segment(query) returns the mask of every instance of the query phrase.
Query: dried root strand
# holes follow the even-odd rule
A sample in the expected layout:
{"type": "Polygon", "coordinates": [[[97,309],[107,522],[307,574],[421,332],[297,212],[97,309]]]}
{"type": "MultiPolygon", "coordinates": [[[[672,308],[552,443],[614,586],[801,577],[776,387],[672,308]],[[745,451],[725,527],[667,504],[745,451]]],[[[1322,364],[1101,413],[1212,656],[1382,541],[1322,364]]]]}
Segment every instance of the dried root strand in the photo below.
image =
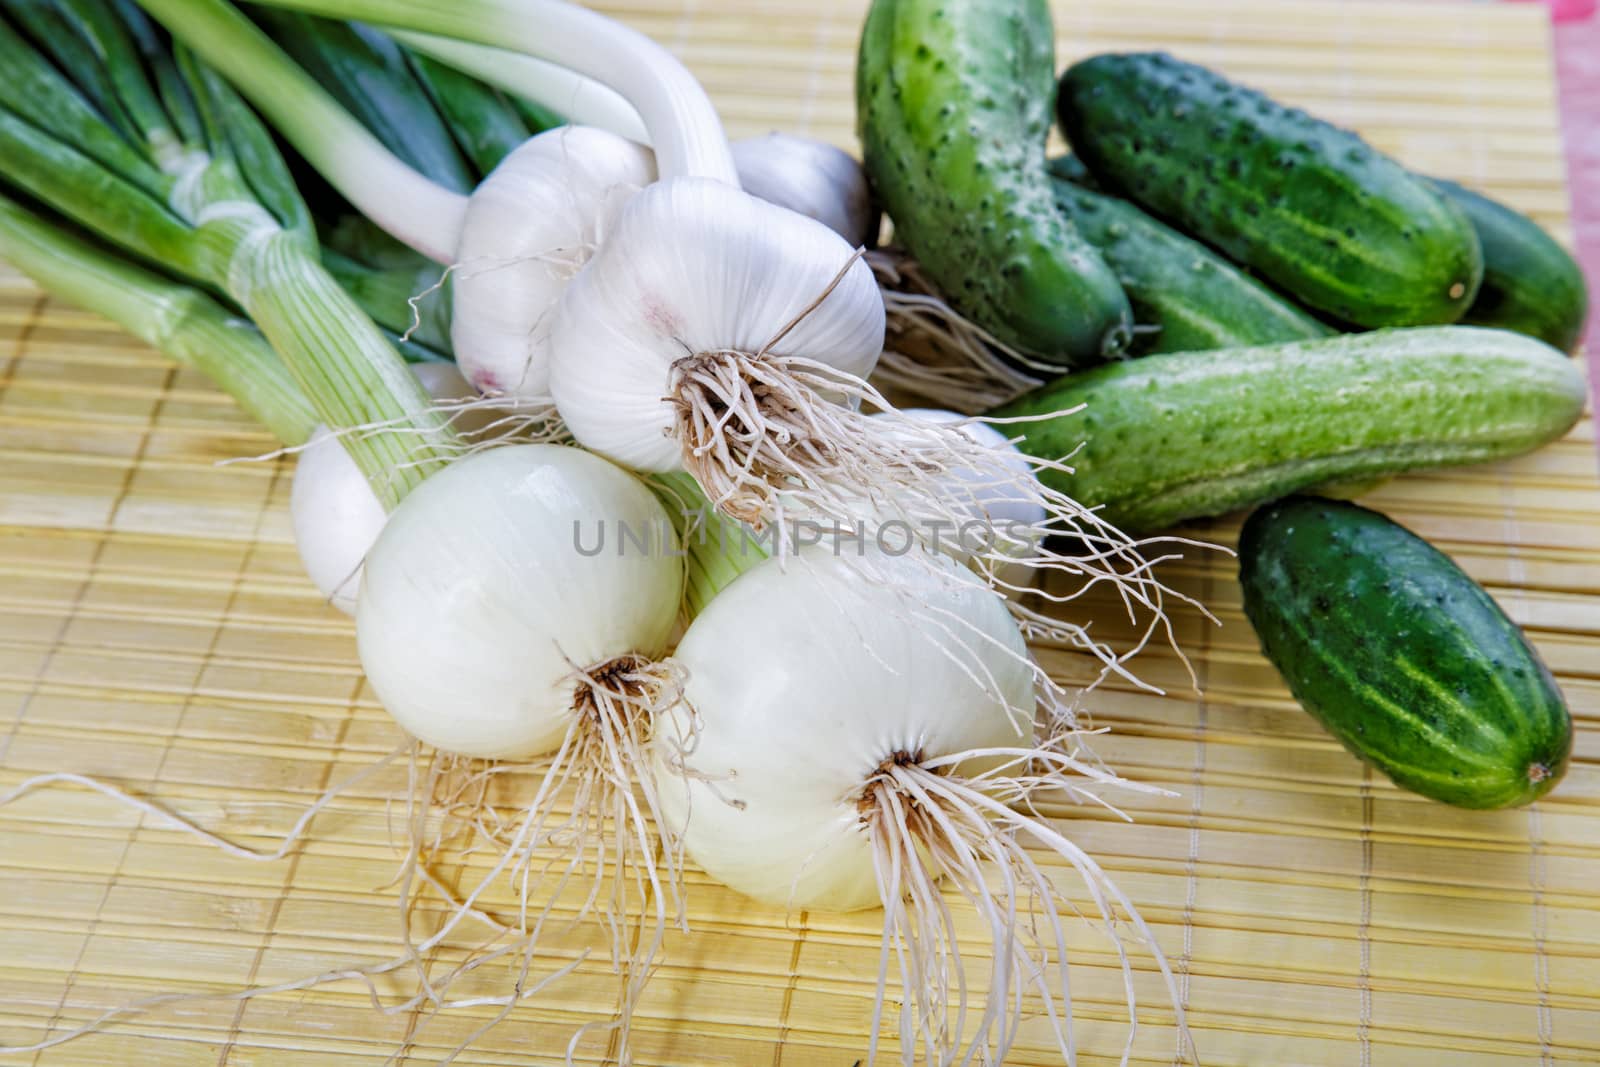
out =
{"type": "MultiPolygon", "coordinates": [[[[518,948],[516,944],[479,952],[443,981],[428,978],[423,957],[465,920],[490,925],[497,937],[513,931],[470,903],[462,901],[443,926],[430,937],[417,943],[411,935],[411,916],[416,903],[406,890],[400,894],[405,946],[401,954],[377,963],[354,964],[285,982],[212,992],[159,994],[134,1000],[105,1011],[76,1027],[48,1034],[30,1044],[0,1046],[0,1054],[43,1051],[159,1008],[201,1000],[243,1002],[259,997],[301,991],[336,982],[355,981],[364,985],[373,1009],[385,1015],[498,1005],[507,1008],[533,995],[577,967],[581,958],[555,970],[536,983],[524,983],[503,996],[451,998],[444,993],[450,981],[518,948]],[[398,1000],[386,1000],[376,980],[417,966],[425,976],[415,993],[398,1000]]],[[[286,857],[304,837],[314,819],[338,797],[392,764],[399,757],[410,752],[413,788],[417,781],[417,746],[409,741],[384,758],[328,789],[300,815],[289,834],[272,850],[255,849],[232,842],[161,805],[112,784],[82,775],[62,772],[37,776],[0,796],[2,806],[38,789],[61,784],[81,785],[167,823],[172,828],[195,836],[242,860],[272,862],[286,857]]],[[[408,888],[416,872],[416,848],[410,851],[399,880],[408,888]]],[[[424,873],[418,880],[443,890],[437,881],[424,873]]]]}
{"type": "MultiPolygon", "coordinates": [[[[628,1031],[634,1007],[648,980],[669,924],[684,927],[682,846],[672,837],[659,838],[658,798],[647,751],[658,711],[677,699],[682,681],[675,667],[631,656],[573,671],[576,695],[569,725],[558,751],[534,765],[539,784],[513,820],[489,804],[487,783],[509,766],[522,773],[529,767],[503,764],[451,769],[418,788],[433,824],[418,821],[411,831],[418,872],[424,872],[465,834],[498,855],[495,865],[453,904],[457,922],[494,883],[507,882],[513,889],[515,913],[498,917],[507,937],[494,953],[517,952],[516,986],[526,981],[543,929],[556,918],[558,905],[568,901],[572,926],[597,917],[607,934],[613,970],[622,978],[617,1015],[609,1022],[587,1026],[574,1033],[566,1055],[571,1062],[581,1041],[595,1033],[610,1033],[623,1063],[628,1059],[628,1031]],[[569,903],[572,889],[580,894],[575,905],[569,903]]],[[[471,1037],[475,1038],[509,1012],[512,1002],[471,1037]]]]}
{"type": "Polygon", "coordinates": [[[1026,810],[1040,792],[1065,790],[1070,797],[1105,802],[1072,777],[1099,784],[1130,785],[1079,754],[1069,728],[1033,748],[987,749],[932,759],[903,752],[884,762],[866,785],[857,804],[873,848],[876,874],[885,912],[868,1064],[876,1059],[891,969],[900,975],[899,1037],[904,1062],[1001,1064],[1017,1036],[1028,996],[1038,995],[1064,1063],[1075,1064],[1072,997],[1063,912],[1075,910],[1024,844],[1025,839],[1068,862],[1083,880],[1122,968],[1130,1025],[1123,1061],[1130,1055],[1139,1019],[1126,938],[1146,945],[1166,981],[1183,1048],[1192,1049],[1174,977],[1151,932],[1131,904],[1094,860],[1037,814],[1026,810]],[[994,947],[981,1006],[973,1004],[975,985],[961,951],[954,914],[940,882],[971,906],[987,927],[994,947]],[[961,766],[983,760],[991,769],[963,778],[961,766]]]}
{"type": "Polygon", "coordinates": [[[582,893],[570,921],[575,925],[597,914],[607,929],[613,968],[623,979],[616,1019],[575,1033],[567,1054],[570,1063],[586,1033],[612,1031],[620,1060],[627,1063],[627,1033],[632,1011],[651,972],[669,922],[684,925],[681,844],[656,840],[657,802],[646,749],[657,711],[676,699],[682,682],[676,668],[628,657],[574,672],[577,692],[571,723],[558,752],[531,765],[476,761],[430,751],[412,742],[329,790],[303,813],[286,839],[270,851],[241,846],[150,800],[86,776],[64,773],[36,776],[0,797],[0,806],[41,788],[64,784],[84,785],[245,859],[269,862],[286,856],[332,799],[409,753],[403,816],[404,857],[394,880],[401,950],[389,959],[332,969],[288,982],[218,992],[161,994],[121,1005],[73,1028],[25,1045],[0,1047],[0,1052],[39,1052],[144,1012],[197,999],[241,1001],[344,981],[363,982],[374,1009],[385,1015],[416,1015],[415,1026],[391,1060],[404,1056],[439,1012],[498,1008],[439,1061],[448,1064],[521,1003],[585,963],[587,951],[552,969],[536,953],[542,933],[572,884],[582,893]],[[539,780],[532,799],[514,816],[493,804],[493,784],[503,776],[532,771],[539,780]],[[469,890],[459,891],[439,869],[475,852],[488,852],[495,861],[469,890]],[[492,966],[508,969],[504,992],[456,995],[455,984],[492,966]],[[493,914],[485,901],[495,887],[510,884],[514,902],[506,914],[493,914]],[[380,991],[378,979],[410,974],[410,991],[397,999],[380,991]],[[431,957],[448,942],[463,953],[459,962],[444,964],[431,957]],[[460,943],[467,924],[489,932],[460,943]]]}
{"type": "Polygon", "coordinates": [[[915,261],[899,248],[884,248],[864,254],[880,285],[886,312],[886,346],[872,377],[876,386],[893,395],[970,415],[994,408],[1034,388],[1059,370],[1040,365],[1030,366],[1030,360],[960,314],[941,297],[915,261]]]}
{"type": "MultiPolygon", "coordinates": [[[[1154,563],[1172,558],[1171,548],[1196,544],[1173,538],[1138,543],[1066,494],[1045,486],[1039,474],[1073,472],[1067,460],[1023,457],[1007,442],[985,443],[962,422],[934,422],[900,412],[870,383],[819,361],[776,351],[786,335],[821,306],[845,272],[841,271],[823,292],[758,350],[718,349],[689,353],[673,364],[667,390],[685,467],[720,512],[757,530],[775,524],[778,550],[786,553],[800,540],[798,526],[833,530],[836,551],[849,539],[876,539],[881,549],[892,532],[906,550],[911,544],[961,554],[996,590],[1019,596],[1033,587],[1013,577],[1019,569],[1056,578],[1041,596],[1051,608],[1075,600],[1100,584],[1114,587],[1133,621],[1148,618],[1136,648],[1163,632],[1176,650],[1165,604],[1194,601],[1168,588],[1153,574],[1154,563]],[[1158,561],[1146,561],[1140,549],[1157,543],[1165,549],[1158,561]],[[995,516],[1033,515],[1027,523],[1003,521],[995,516]]],[[[1088,636],[1087,628],[1020,606],[1013,609],[1028,635],[1090,650],[1102,659],[1108,672],[1126,674],[1122,659],[1088,636]]],[[[999,426],[1071,416],[1067,410],[1038,416],[970,421],[999,426]]]]}

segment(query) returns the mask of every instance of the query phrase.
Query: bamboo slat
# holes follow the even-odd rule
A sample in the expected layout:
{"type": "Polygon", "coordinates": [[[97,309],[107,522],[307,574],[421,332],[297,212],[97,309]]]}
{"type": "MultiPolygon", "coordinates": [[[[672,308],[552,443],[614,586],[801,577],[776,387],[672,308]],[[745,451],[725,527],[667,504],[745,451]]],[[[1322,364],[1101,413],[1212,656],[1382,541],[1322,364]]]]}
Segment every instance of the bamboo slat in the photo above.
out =
{"type": "MultiPolygon", "coordinates": [[[[1091,701],[1102,756],[1122,773],[1173,793],[1124,798],[1132,823],[1081,808],[1051,811],[1139,905],[1174,964],[1203,1062],[1218,1065],[1510,1065],[1600,1063],[1600,495],[1592,420],[1562,442],[1515,463],[1394,479],[1369,499],[1449,552],[1525,626],[1566,689],[1579,729],[1572,772],[1552,797],[1525,811],[1469,814],[1404,794],[1345,755],[1291,700],[1254,645],[1229,560],[1213,553],[1178,564],[1172,580],[1213,608],[1223,625],[1176,620],[1206,695],[1197,697],[1172,653],[1149,653],[1140,673],[1168,690],[1159,697],[1112,685],[1091,701]]],[[[319,792],[389,754],[399,737],[360,678],[349,621],[326,607],[300,573],[287,524],[287,462],[218,463],[267,452],[274,443],[203,381],[0,267],[0,793],[35,773],[66,770],[116,781],[239,843],[270,850],[319,792]]],[[[399,765],[339,796],[296,851],[278,862],[249,863],[76,786],[33,793],[0,810],[0,1043],[29,1043],[144,995],[224,992],[392,956],[397,943],[393,798],[406,784],[399,765]]],[[[1413,166],[1480,185],[1568,236],[1564,175],[1545,18],[1530,6],[1255,0],[1056,0],[1060,61],[1103,50],[1163,47],[1228,71],[1362,132],[1413,166]]],[[[691,934],[672,936],[635,1024],[636,1063],[848,1067],[863,1055],[878,952],[878,915],[779,914],[689,873],[691,934]]],[[[854,147],[851,71],[864,0],[616,0],[598,5],[671,46],[704,79],[735,136],[782,128],[854,147]]],[[[206,998],[162,1008],[20,1062],[54,1065],[436,1063],[494,1010],[379,1014],[358,982],[241,1002],[206,998]]],[[[597,934],[585,926],[547,934],[534,975],[597,952],[460,1054],[464,1064],[555,1063],[576,1027],[607,1018],[617,995],[597,934]]],[[[1120,975],[1106,939],[1076,920],[1069,924],[1080,1064],[1116,1063],[1128,1034],[1120,975]]],[[[1175,1063],[1173,1017],[1148,957],[1136,960],[1140,1010],[1133,1063],[1175,1063]]],[[[1028,1021],[1012,1062],[1059,1063],[1045,1026],[1028,1021]]],[[[429,954],[435,968],[464,959],[475,930],[429,954]]],[[[1187,532],[1228,546],[1239,523],[1225,518],[1187,532]]],[[[1086,669],[1070,653],[1041,650],[1050,668],[1071,679],[1086,669]]],[[[457,992],[502,993],[505,973],[465,979],[457,992]]],[[[605,1035],[579,1043],[578,1063],[606,1057],[605,1035]]],[[[460,856],[455,873],[482,872],[482,856],[460,856]]],[[[377,991],[393,1002],[405,983],[384,978],[377,991]]]]}

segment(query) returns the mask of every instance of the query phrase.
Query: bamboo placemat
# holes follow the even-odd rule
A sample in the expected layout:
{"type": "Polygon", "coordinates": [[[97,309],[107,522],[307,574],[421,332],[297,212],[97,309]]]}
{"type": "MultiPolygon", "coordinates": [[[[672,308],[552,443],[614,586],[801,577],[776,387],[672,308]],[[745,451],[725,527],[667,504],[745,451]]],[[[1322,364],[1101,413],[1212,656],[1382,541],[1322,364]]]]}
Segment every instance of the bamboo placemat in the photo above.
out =
{"type": "MultiPolygon", "coordinates": [[[[1420,800],[1365,772],[1296,708],[1254,647],[1229,561],[1210,556],[1174,568],[1174,581],[1217,611],[1222,628],[1179,620],[1206,694],[1197,700],[1172,655],[1151,654],[1142,673],[1170,689],[1165,698],[1110,687],[1093,700],[1102,756],[1128,776],[1174,789],[1173,798],[1126,798],[1131,825],[1091,811],[1062,811],[1062,825],[1138,903],[1174,963],[1204,1062],[1219,1065],[1600,1063],[1600,503],[1591,420],[1563,442],[1516,463],[1395,480],[1368,499],[1450,552],[1524,625],[1561,681],[1580,727],[1572,771],[1553,796],[1530,810],[1472,815],[1420,800]]],[[[70,770],[118,781],[241,843],[270,849],[318,792],[387,754],[399,737],[360,679],[349,621],[323,605],[300,573],[287,526],[288,464],[218,462],[267,452],[272,443],[204,382],[7,272],[0,279],[0,792],[37,772],[70,770]]],[[[389,797],[405,784],[399,768],[340,797],[300,849],[278,863],[247,863],[74,786],[36,793],[0,811],[0,1042],[25,1043],[152,992],[222,992],[392,955],[397,933],[389,797]]],[[[1059,0],[1060,61],[1103,50],[1166,46],[1349,125],[1414,166],[1479,184],[1568,236],[1546,22],[1527,7],[1159,0],[1059,0]]],[[[851,1066],[864,1052],[879,916],[779,915],[690,875],[692,935],[671,938],[634,1032],[638,1063],[851,1066]]],[[[634,0],[603,5],[675,49],[706,82],[736,135],[777,127],[853,145],[851,71],[863,0],[634,0]]],[[[488,1016],[488,1008],[454,1012],[419,1029],[415,1013],[377,1014],[364,988],[350,982],[246,1003],[195,999],[17,1062],[49,1064],[378,1064],[411,1039],[400,1063],[433,1063],[488,1016]]],[[[527,1003],[459,1058],[469,1064],[552,1063],[575,1028],[610,1014],[615,981],[592,960],[527,1003]]],[[[1127,1033],[1116,961],[1098,934],[1072,923],[1080,1063],[1114,1063],[1127,1033]]],[[[1174,1063],[1173,1021],[1148,960],[1140,959],[1138,1064],[1174,1063]]],[[[539,966],[552,969],[600,941],[584,928],[550,935],[539,966]]],[[[1041,1026],[1027,1025],[1013,1062],[1058,1063],[1041,1026]]],[[[1238,523],[1227,519],[1191,531],[1229,545],[1238,523]]],[[[1045,654],[1065,674],[1081,669],[1065,655],[1045,654]]],[[[582,1046],[585,1063],[605,1052],[600,1039],[582,1046]]],[[[435,954],[459,959],[470,935],[435,954]]]]}

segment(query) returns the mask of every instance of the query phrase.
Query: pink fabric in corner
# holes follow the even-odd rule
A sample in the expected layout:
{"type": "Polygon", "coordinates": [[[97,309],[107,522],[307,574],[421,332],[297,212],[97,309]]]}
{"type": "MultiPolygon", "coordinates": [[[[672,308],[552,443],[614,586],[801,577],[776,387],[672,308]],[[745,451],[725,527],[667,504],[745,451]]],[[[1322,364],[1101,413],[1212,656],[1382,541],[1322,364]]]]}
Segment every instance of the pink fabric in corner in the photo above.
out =
{"type": "Polygon", "coordinates": [[[1554,26],[1554,33],[1563,135],[1568,165],[1568,180],[1573,228],[1579,257],[1587,277],[1590,296],[1590,315],[1585,342],[1589,367],[1593,410],[1600,411],[1600,20],[1593,11],[1595,3],[1589,2],[1590,16],[1580,21],[1568,21],[1554,26]]]}
{"type": "Polygon", "coordinates": [[[1578,257],[1588,280],[1590,314],[1583,345],[1588,361],[1592,409],[1600,413],[1600,15],[1600,0],[1541,0],[1551,9],[1562,129],[1567,162],[1572,226],[1578,257]]]}
{"type": "Polygon", "coordinates": [[[1558,22],[1587,18],[1595,13],[1600,0],[1539,0],[1551,8],[1552,17],[1558,22]]]}
{"type": "Polygon", "coordinates": [[[1552,0],[1552,9],[1553,17],[1558,21],[1581,19],[1593,15],[1597,9],[1597,0],[1552,0]]]}

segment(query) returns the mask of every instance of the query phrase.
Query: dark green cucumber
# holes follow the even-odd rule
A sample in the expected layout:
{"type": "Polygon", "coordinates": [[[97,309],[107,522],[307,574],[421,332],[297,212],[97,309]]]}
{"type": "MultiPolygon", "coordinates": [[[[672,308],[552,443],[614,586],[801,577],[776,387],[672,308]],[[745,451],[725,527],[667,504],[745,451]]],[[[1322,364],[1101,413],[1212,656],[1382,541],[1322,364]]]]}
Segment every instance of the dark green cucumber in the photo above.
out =
{"type": "Polygon", "coordinates": [[[1450,181],[1437,178],[1434,183],[1463,210],[1475,228],[1482,251],[1484,264],[1483,283],[1462,322],[1507,329],[1533,336],[1567,352],[1574,351],[1581,336],[1587,310],[1585,279],[1577,262],[1559,243],[1530,218],[1494,200],[1450,181]]]}
{"type": "Polygon", "coordinates": [[[1130,308],[1112,270],[1059,213],[1052,198],[1045,156],[1053,78],[1053,33],[1047,0],[873,0],[864,28],[857,71],[858,118],[866,168],[875,190],[893,220],[896,237],[955,308],[1002,341],[1032,358],[1064,369],[1089,365],[1120,353],[1129,341],[1130,308]]]}
{"type": "Polygon", "coordinates": [[[1043,417],[1084,405],[1083,412],[1008,426],[1026,453],[1045,460],[1067,459],[1076,472],[1045,471],[1044,481],[1085,505],[1101,507],[1104,518],[1129,530],[1152,530],[1265,502],[1325,483],[1497,459],[1532,450],[1564,434],[1579,418],[1585,401],[1584,381],[1574,361],[1539,341],[1518,334],[1472,327],[1427,327],[1369,332],[1267,346],[1155,355],[1064,376],[993,412],[998,417],[1043,417]]]}
{"type": "Polygon", "coordinates": [[[1047,159],[1047,171],[1054,180],[1071,182],[1085,188],[1096,189],[1093,177],[1079,158],[1068,153],[1047,159]]]}
{"type": "Polygon", "coordinates": [[[1527,804],[1550,791],[1566,769],[1572,741],[1571,718],[1555,681],[1523,634],[1482,587],[1433,546],[1379,513],[1345,502],[1299,497],[1270,504],[1249,517],[1239,543],[1244,608],[1263,648],[1297,700],[1348,749],[1405,788],[1446,803],[1477,810],[1527,804]]]}
{"type": "Polygon", "coordinates": [[[1061,78],[1057,105],[1063,131],[1101,187],[1129,198],[1240,263],[1305,306],[1362,328],[1454,322],[1469,308],[1481,280],[1482,264],[1476,236],[1462,211],[1428,183],[1350,133],[1291,109],[1203,68],[1160,54],[1100,55],[1070,67],[1061,78]]]}
{"type": "Polygon", "coordinates": [[[1071,182],[1052,177],[1055,202],[1084,238],[1094,245],[1116,273],[1132,307],[1136,329],[1131,355],[1241,346],[1325,337],[1333,331],[1202,245],[1165,226],[1129,202],[1085,189],[1071,182]]]}

